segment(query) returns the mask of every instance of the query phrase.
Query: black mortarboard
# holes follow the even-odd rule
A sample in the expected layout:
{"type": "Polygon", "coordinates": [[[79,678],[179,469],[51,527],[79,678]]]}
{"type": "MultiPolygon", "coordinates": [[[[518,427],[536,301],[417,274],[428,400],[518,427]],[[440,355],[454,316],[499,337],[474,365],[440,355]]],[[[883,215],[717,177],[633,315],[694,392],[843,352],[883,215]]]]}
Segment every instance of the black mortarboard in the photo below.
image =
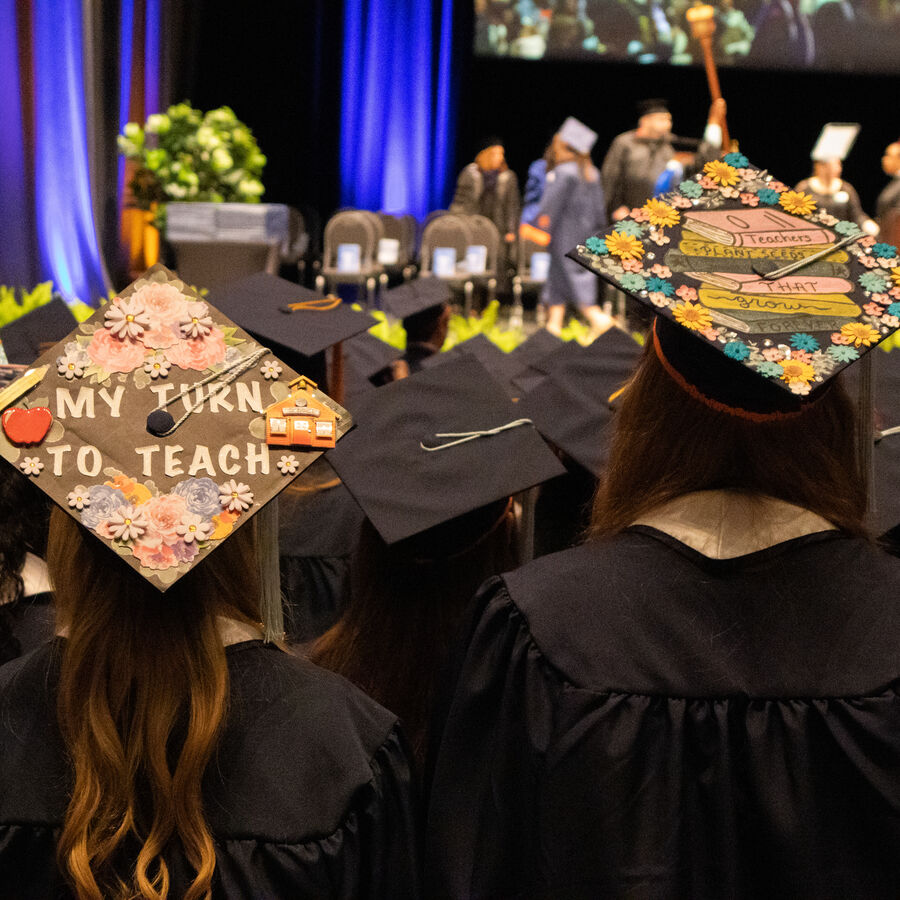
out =
{"type": "Polygon", "coordinates": [[[377,389],[354,413],[357,426],[327,457],[383,539],[391,544],[500,499],[530,488],[566,471],[530,423],[520,423],[521,414],[476,360],[461,358],[377,389]],[[438,450],[422,449],[426,447],[444,447],[438,450]]]}
{"type": "Polygon", "coordinates": [[[62,339],[77,325],[77,321],[65,303],[59,295],[54,295],[50,302],[40,306],[0,329],[0,340],[8,362],[29,365],[40,355],[42,344],[54,343],[62,339]]]}
{"type": "Polygon", "coordinates": [[[291,282],[263,272],[254,274],[209,292],[209,300],[226,315],[277,351],[312,356],[373,326],[377,322],[367,313],[355,310],[343,303],[329,303],[318,294],[291,282]],[[298,304],[301,308],[289,308],[298,304]]]}
{"type": "Polygon", "coordinates": [[[349,414],[291,370],[163,266],[155,266],[36,361],[36,369],[0,393],[0,454],[158,590],[164,591],[252,517],[318,456],[318,451],[352,427],[349,414]]]}
{"type": "Polygon", "coordinates": [[[493,342],[483,334],[478,334],[444,352],[434,354],[422,360],[422,368],[426,369],[441,366],[451,361],[475,359],[483,366],[510,397],[517,397],[520,392],[512,384],[512,379],[520,369],[517,363],[493,342]]]}
{"type": "Polygon", "coordinates": [[[383,309],[395,318],[401,319],[447,303],[451,298],[452,294],[446,282],[436,277],[423,277],[402,284],[387,291],[383,298],[383,309]]]}
{"type": "Polygon", "coordinates": [[[538,431],[549,441],[586,469],[596,475],[601,473],[606,461],[606,443],[602,431],[611,418],[611,397],[627,382],[641,354],[641,348],[631,336],[613,327],[585,348],[575,344],[548,376],[518,403],[519,414],[532,419],[538,431]]]}
{"type": "Polygon", "coordinates": [[[519,393],[526,393],[534,387],[546,376],[547,372],[543,367],[543,361],[567,344],[563,340],[545,329],[541,328],[536,331],[522,343],[517,346],[509,355],[516,367],[516,371],[512,378],[512,385],[518,389],[519,393]]]}
{"type": "Polygon", "coordinates": [[[668,113],[669,111],[667,99],[659,98],[649,98],[638,101],[636,106],[638,117],[655,113],[668,113]]]}
{"type": "Polygon", "coordinates": [[[839,220],[818,207],[810,195],[792,190],[749,163],[742,154],[732,153],[706,164],[701,175],[681,183],[676,191],[651,200],[603,233],[588,238],[569,255],[658,314],[656,321],[669,320],[671,327],[657,327],[652,338],[664,365],[703,401],[752,418],[794,412],[836,374],[900,328],[900,260],[897,248],[865,235],[854,222],[839,220]],[[743,369],[753,373],[756,387],[745,391],[748,381],[734,373],[743,369]]]}
{"type": "Polygon", "coordinates": [[[388,366],[395,360],[402,356],[402,351],[367,332],[363,332],[346,341],[343,346],[345,362],[364,378],[371,377],[388,366]]]}

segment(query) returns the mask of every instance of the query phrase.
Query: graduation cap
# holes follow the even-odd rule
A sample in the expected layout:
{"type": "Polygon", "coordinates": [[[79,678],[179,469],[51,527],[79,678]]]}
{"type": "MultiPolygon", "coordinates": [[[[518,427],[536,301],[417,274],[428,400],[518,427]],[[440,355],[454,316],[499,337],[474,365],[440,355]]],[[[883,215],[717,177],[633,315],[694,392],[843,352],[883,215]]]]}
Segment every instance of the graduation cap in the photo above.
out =
{"type": "Polygon", "coordinates": [[[365,404],[354,411],[357,427],[328,454],[329,461],[386,543],[393,544],[500,499],[525,490],[566,471],[535,430],[476,360],[461,358],[385,386],[367,396],[365,404]]]}
{"type": "Polygon", "coordinates": [[[488,371],[509,397],[518,397],[520,393],[512,384],[513,379],[519,370],[518,363],[483,334],[478,334],[446,351],[434,354],[422,360],[422,368],[426,369],[441,366],[451,362],[462,361],[464,365],[467,360],[477,360],[481,367],[488,371]]]}
{"type": "Polygon", "coordinates": [[[409,281],[389,290],[384,295],[382,303],[385,311],[397,319],[404,319],[433,308],[440,307],[449,302],[452,296],[449,286],[441,279],[430,276],[409,281]]]}
{"type": "Polygon", "coordinates": [[[598,137],[597,133],[591,129],[579,120],[573,117],[568,117],[564,122],[558,133],[561,140],[567,145],[577,152],[586,155],[590,153],[598,137]]]}
{"type": "Polygon", "coordinates": [[[29,365],[40,355],[43,345],[60,340],[76,326],[77,321],[61,297],[56,293],[49,302],[36,308],[15,320],[0,330],[0,342],[8,362],[29,365]]]}
{"type": "Polygon", "coordinates": [[[825,123],[811,153],[811,159],[815,161],[822,161],[834,159],[843,161],[849,153],[860,130],[860,125],[856,123],[825,123]]]}
{"type": "Polygon", "coordinates": [[[570,344],[541,327],[509,354],[518,369],[512,378],[512,384],[520,393],[527,393],[548,375],[549,360],[556,354],[563,351],[570,344]]]}
{"type": "Polygon", "coordinates": [[[161,592],[167,589],[248,521],[353,424],[350,415],[230,321],[167,268],[155,266],[43,355],[30,373],[0,392],[0,454],[115,554],[161,592]]]}
{"type": "Polygon", "coordinates": [[[366,330],[376,324],[373,317],[339,302],[336,298],[326,298],[294,283],[261,271],[213,290],[208,295],[211,303],[255,337],[270,346],[292,365],[305,371],[308,365],[304,358],[314,357],[330,347],[366,330]]]}
{"type": "Polygon", "coordinates": [[[576,344],[560,358],[549,374],[531,391],[522,398],[517,407],[521,415],[532,419],[536,428],[545,438],[594,475],[600,476],[606,462],[607,450],[602,431],[612,419],[612,398],[630,377],[642,352],[641,347],[629,334],[613,327],[585,347],[576,344]]]}
{"type": "Polygon", "coordinates": [[[695,179],[681,182],[676,190],[651,200],[609,229],[587,239],[568,255],[654,311],[669,327],[656,327],[653,339],[665,366],[704,401],[755,417],[794,412],[813,399],[830,379],[900,328],[900,258],[896,247],[867,236],[854,222],[839,220],[819,208],[811,196],[793,190],[753,165],[740,153],[707,163],[695,179]]]}

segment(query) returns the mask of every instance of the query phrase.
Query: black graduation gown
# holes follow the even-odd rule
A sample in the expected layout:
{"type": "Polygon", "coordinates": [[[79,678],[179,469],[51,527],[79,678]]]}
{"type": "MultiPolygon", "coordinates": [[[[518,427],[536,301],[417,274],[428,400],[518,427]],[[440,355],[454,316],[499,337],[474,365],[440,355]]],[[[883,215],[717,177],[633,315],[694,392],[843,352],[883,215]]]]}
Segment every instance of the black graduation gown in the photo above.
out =
{"type": "Polygon", "coordinates": [[[866,542],[834,531],[809,535],[734,559],[713,561],[650,527],[636,527],[614,539],[550,555],[484,586],[479,597],[480,614],[464,657],[433,767],[426,840],[426,895],[477,898],[748,898],[897,898],[900,894],[900,655],[900,562],[866,542]]]}
{"type": "MultiPolygon", "coordinates": [[[[418,896],[416,820],[407,754],[394,717],[341,678],[256,640],[229,646],[230,704],[226,728],[203,782],[204,809],[216,843],[217,860],[213,894],[216,900],[291,898],[412,898],[418,896]]],[[[55,716],[55,686],[58,682],[58,640],[0,668],[0,899],[45,900],[72,896],[61,883],[54,859],[55,840],[64,814],[70,777],[55,716]]],[[[166,856],[172,878],[171,899],[182,897],[192,874],[179,850],[172,850],[166,856]]]]}

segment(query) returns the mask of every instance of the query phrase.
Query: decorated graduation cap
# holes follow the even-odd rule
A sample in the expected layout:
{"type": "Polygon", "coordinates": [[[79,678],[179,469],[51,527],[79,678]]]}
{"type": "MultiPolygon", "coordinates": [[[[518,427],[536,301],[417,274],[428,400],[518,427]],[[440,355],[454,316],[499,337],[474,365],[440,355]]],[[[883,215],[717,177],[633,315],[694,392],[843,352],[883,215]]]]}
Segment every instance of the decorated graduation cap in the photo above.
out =
{"type": "Polygon", "coordinates": [[[695,179],[681,182],[676,190],[649,201],[607,231],[588,238],[569,255],[658,314],[670,327],[655,327],[652,339],[664,364],[702,401],[754,417],[789,413],[812,401],[831,378],[900,328],[900,261],[897,248],[867,235],[853,222],[839,220],[820,209],[808,194],[791,190],[737,152],[707,163],[695,179]]]}
{"type": "Polygon", "coordinates": [[[0,454],[115,554],[161,592],[167,589],[246,523],[353,424],[350,416],[305,378],[300,378],[267,348],[250,337],[166,268],[156,265],[42,356],[29,373],[0,392],[0,454]]]}
{"type": "Polygon", "coordinates": [[[328,454],[329,461],[386,543],[393,544],[500,499],[535,486],[566,471],[540,436],[474,358],[460,358],[377,389],[355,413],[357,427],[328,454]]]}
{"type": "Polygon", "coordinates": [[[860,125],[856,123],[825,123],[811,153],[812,161],[844,160],[852,147],[860,130],[860,125]]]}
{"type": "Polygon", "coordinates": [[[575,151],[582,154],[590,154],[599,135],[575,117],[568,117],[564,122],[558,134],[561,140],[575,151]]]}
{"type": "Polygon", "coordinates": [[[642,351],[632,336],[616,328],[611,328],[586,347],[572,343],[566,353],[557,355],[550,373],[518,403],[519,414],[532,419],[536,428],[545,438],[594,475],[600,475],[606,463],[607,449],[602,430],[611,420],[613,399],[632,374],[642,351]]]}
{"type": "Polygon", "coordinates": [[[262,272],[251,275],[210,292],[209,301],[239,325],[284,356],[297,353],[310,357],[375,325],[375,320],[365,312],[356,310],[334,298],[327,298],[287,280],[262,272]]]}
{"type": "Polygon", "coordinates": [[[415,279],[388,290],[383,297],[383,309],[395,318],[402,319],[440,307],[449,302],[452,296],[449,286],[441,279],[429,276],[415,279]]]}

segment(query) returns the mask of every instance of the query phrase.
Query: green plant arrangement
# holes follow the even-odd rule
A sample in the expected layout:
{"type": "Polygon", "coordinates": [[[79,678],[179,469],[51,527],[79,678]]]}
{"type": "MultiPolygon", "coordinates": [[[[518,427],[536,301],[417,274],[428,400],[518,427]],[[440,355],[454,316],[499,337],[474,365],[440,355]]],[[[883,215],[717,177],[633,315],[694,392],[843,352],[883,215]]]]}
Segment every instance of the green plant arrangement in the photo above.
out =
{"type": "Polygon", "coordinates": [[[204,113],[184,102],[169,107],[166,113],[150,114],[143,126],[132,122],[127,124],[118,138],[118,149],[127,159],[136,161],[138,166],[129,184],[137,206],[146,210],[157,209],[156,227],[164,226],[164,204],[168,201],[258,202],[264,191],[261,177],[266,161],[250,129],[226,106],[204,113]]]}

